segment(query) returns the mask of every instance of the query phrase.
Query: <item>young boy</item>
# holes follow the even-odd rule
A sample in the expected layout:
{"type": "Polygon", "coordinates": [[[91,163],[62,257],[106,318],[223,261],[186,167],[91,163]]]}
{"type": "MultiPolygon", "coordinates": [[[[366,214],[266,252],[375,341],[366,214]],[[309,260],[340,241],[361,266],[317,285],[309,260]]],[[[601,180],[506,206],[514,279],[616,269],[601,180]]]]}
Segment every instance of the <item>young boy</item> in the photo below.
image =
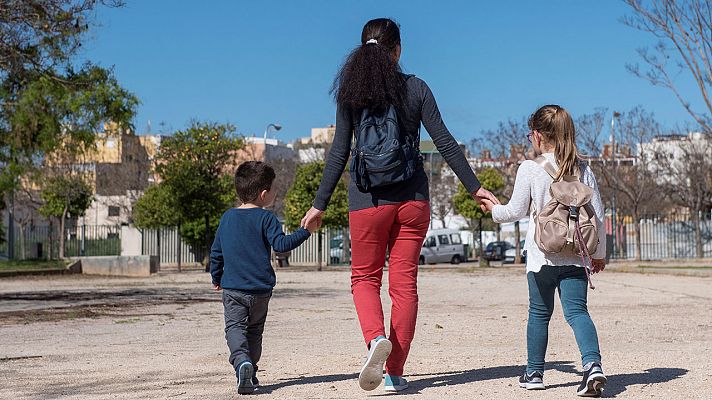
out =
{"type": "Polygon", "coordinates": [[[235,174],[236,193],[243,205],[225,212],[221,219],[211,251],[210,259],[213,290],[223,290],[225,334],[230,353],[229,361],[236,371],[238,394],[252,394],[258,383],[256,372],[262,349],[262,337],[269,302],[276,279],[270,260],[271,248],[280,253],[290,251],[302,244],[320,226],[318,221],[289,235],[285,235],[278,220],[272,212],[262,209],[274,203],[276,193],[271,187],[276,175],[272,167],[262,162],[248,161],[239,166],[235,174]]]}

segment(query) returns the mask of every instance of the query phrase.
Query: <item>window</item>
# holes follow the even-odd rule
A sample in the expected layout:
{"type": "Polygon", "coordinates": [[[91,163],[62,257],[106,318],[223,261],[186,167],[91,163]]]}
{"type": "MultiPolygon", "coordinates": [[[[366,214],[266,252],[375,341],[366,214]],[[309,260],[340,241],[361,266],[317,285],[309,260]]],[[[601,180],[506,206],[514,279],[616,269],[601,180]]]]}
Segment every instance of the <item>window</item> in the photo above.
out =
{"type": "Polygon", "coordinates": [[[460,244],[462,243],[461,239],[460,234],[452,234],[450,235],[451,243],[454,244],[460,244]]]}
{"type": "Polygon", "coordinates": [[[424,243],[424,247],[434,247],[436,246],[435,237],[433,237],[431,236],[426,239],[424,243]]]}
{"type": "Polygon", "coordinates": [[[450,243],[448,237],[448,235],[438,235],[438,238],[440,245],[449,245],[450,243]]]}
{"type": "Polygon", "coordinates": [[[108,216],[111,217],[119,217],[120,215],[120,207],[116,206],[109,206],[108,209],[108,216]]]}

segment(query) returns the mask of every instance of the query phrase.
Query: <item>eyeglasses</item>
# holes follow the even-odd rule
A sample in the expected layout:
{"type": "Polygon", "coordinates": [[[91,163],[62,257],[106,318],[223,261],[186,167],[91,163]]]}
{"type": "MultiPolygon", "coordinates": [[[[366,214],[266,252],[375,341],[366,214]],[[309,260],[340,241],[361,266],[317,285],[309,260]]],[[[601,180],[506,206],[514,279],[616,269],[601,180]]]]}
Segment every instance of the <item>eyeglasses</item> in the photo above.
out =
{"type": "Polygon", "coordinates": [[[529,132],[526,137],[530,144],[531,142],[532,144],[532,138],[534,134],[534,130],[533,130],[529,132]]]}

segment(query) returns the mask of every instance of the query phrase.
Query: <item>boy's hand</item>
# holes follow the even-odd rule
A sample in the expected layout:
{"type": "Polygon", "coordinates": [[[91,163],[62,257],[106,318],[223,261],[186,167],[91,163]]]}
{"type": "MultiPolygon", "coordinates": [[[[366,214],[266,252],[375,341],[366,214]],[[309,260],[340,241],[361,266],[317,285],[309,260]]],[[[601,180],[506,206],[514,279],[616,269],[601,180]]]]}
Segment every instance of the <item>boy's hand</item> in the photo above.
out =
{"type": "Polygon", "coordinates": [[[596,273],[603,271],[605,268],[606,263],[605,259],[592,259],[591,272],[595,274],[596,273]]]}
{"type": "Polygon", "coordinates": [[[212,287],[213,290],[216,291],[220,291],[222,289],[219,285],[213,284],[212,287]]]}
{"type": "Polygon", "coordinates": [[[319,216],[318,217],[311,219],[307,224],[305,228],[312,234],[314,234],[321,226],[322,222],[322,218],[323,217],[319,216]]]}

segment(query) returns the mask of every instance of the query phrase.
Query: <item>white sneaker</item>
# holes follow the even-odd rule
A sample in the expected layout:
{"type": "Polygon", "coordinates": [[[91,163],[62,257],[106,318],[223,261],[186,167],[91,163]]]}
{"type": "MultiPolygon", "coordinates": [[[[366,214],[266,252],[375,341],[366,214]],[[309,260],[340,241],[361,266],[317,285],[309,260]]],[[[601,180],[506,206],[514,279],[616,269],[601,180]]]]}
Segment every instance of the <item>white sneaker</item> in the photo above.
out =
{"type": "Polygon", "coordinates": [[[367,358],[359,374],[359,384],[362,389],[368,391],[374,390],[380,385],[383,378],[383,368],[386,361],[392,350],[392,344],[387,338],[380,336],[371,341],[367,358]]]}

